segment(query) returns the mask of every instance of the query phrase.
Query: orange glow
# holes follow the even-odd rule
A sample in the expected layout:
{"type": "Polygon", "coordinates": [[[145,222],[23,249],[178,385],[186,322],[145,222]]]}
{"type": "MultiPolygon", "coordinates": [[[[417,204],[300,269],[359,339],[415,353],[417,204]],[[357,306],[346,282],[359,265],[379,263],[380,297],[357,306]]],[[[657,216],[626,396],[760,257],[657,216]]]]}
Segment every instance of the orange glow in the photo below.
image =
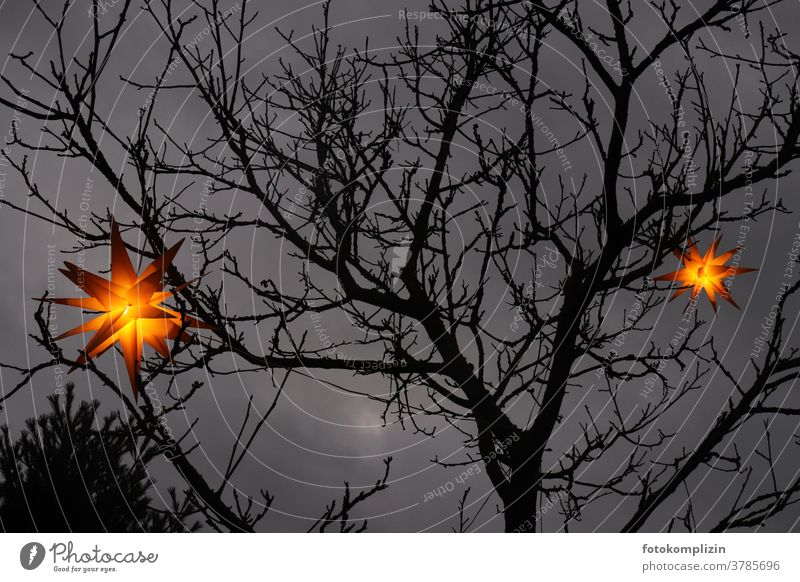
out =
{"type": "Polygon", "coordinates": [[[85,298],[53,298],[51,302],[81,308],[88,311],[101,313],[88,321],[58,336],[56,340],[89,331],[95,331],[73,369],[100,355],[118,342],[124,357],[134,396],[137,400],[143,345],[147,343],[166,359],[171,354],[165,339],[189,341],[192,336],[181,329],[185,326],[212,328],[195,318],[187,316],[159,304],[191,283],[185,283],[171,292],[162,290],[164,273],[168,270],[183,241],[172,246],[137,275],[126,250],[117,225],[112,220],[111,229],[111,281],[68,262],[60,272],[91,297],[85,298]]]}
{"type": "Polygon", "coordinates": [[[738,306],[724,285],[724,279],[740,274],[758,270],[725,265],[735,253],[736,248],[716,256],[722,236],[715,238],[703,257],[697,250],[696,243],[689,239],[685,252],[675,248],[674,253],[683,262],[683,268],[654,278],[658,281],[677,281],[683,284],[677,288],[670,301],[692,288],[692,300],[696,299],[701,291],[706,291],[715,313],[717,309],[716,293],[738,308],[738,306]]]}

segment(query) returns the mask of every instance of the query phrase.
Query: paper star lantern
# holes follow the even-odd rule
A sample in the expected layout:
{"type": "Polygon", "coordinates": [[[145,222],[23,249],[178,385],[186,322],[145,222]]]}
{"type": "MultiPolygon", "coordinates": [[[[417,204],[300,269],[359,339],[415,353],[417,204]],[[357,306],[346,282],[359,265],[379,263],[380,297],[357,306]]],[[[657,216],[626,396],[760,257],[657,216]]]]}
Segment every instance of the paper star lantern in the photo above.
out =
{"type": "Polygon", "coordinates": [[[691,288],[693,301],[703,290],[707,294],[715,312],[717,311],[716,295],[717,293],[738,309],[739,307],[723,284],[724,279],[740,274],[758,270],[756,269],[725,265],[735,253],[735,249],[716,255],[721,240],[720,236],[715,238],[705,255],[701,256],[698,251],[695,242],[689,239],[685,250],[675,249],[674,254],[683,262],[683,268],[653,278],[659,281],[679,281],[683,285],[678,288],[670,299],[670,302],[691,288]]]}
{"type": "Polygon", "coordinates": [[[165,340],[190,341],[192,336],[182,330],[186,327],[213,328],[191,316],[184,315],[160,304],[165,300],[189,285],[192,280],[171,291],[163,291],[163,279],[183,241],[179,241],[151,263],[137,276],[126,250],[117,225],[112,220],[111,229],[111,280],[106,279],[68,262],[60,272],[91,297],[84,298],[54,298],[47,301],[101,313],[88,321],[58,336],[57,340],[88,331],[95,331],[71,371],[119,343],[125,362],[134,396],[137,401],[144,342],[166,358],[171,353],[165,340]]]}

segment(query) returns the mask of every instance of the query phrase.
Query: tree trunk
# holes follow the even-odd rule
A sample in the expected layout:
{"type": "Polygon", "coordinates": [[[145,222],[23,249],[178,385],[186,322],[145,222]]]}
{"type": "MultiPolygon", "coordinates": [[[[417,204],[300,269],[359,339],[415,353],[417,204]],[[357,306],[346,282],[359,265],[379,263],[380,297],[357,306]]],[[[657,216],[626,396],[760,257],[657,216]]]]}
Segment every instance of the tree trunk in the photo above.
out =
{"type": "Polygon", "coordinates": [[[523,467],[513,470],[504,501],[505,531],[509,533],[535,533],[539,515],[538,506],[539,492],[541,485],[541,476],[537,466],[523,467]]]}

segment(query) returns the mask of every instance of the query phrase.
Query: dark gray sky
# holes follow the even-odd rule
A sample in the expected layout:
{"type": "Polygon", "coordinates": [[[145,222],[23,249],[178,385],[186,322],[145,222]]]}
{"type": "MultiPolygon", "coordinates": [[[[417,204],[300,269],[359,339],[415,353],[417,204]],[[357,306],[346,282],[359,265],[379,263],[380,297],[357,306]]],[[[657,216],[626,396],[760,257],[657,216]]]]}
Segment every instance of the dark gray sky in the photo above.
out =
{"type": "MultiPolygon", "coordinates": [[[[424,503],[425,493],[456,479],[462,469],[440,467],[430,462],[433,457],[460,459],[461,436],[444,425],[434,439],[404,429],[392,420],[384,427],[380,419],[381,407],[362,396],[347,394],[312,380],[296,378],[289,382],[284,396],[236,478],[236,486],[249,495],[267,488],[277,499],[262,527],[276,531],[303,531],[341,491],[345,479],[354,487],[369,486],[382,474],[383,458],[393,456],[390,487],[359,508],[356,517],[369,517],[371,531],[446,531],[456,523],[455,513],[463,486],[471,487],[473,500],[491,496],[476,525],[481,532],[503,530],[494,508],[499,504],[482,472],[446,495],[424,503]]],[[[800,216],[795,175],[766,185],[768,197],[781,196],[793,215],[763,216],[748,235],[740,264],[760,268],[758,274],[736,281],[735,294],[742,312],[723,304],[719,316],[702,330],[717,337],[729,366],[740,371],[779,284],[800,216]]],[[[0,271],[1,354],[4,362],[36,364],[46,355],[28,336],[33,323],[34,298],[47,288],[48,245],[56,245],[58,263],[70,257],[60,253],[75,242],[46,224],[0,206],[0,271]]],[[[207,386],[191,402],[185,416],[172,414],[169,426],[178,434],[196,417],[201,418],[193,436],[201,445],[193,459],[209,475],[222,466],[250,395],[263,410],[274,397],[274,388],[266,374],[208,378],[200,373],[207,386]]],[[[122,86],[118,74],[150,82],[162,67],[165,47],[149,17],[134,10],[113,62],[113,70],[101,92],[102,106],[118,132],[132,131],[145,95],[122,86]]],[[[391,54],[405,22],[397,16],[401,7],[423,11],[427,2],[337,0],[331,12],[338,42],[360,47],[368,35],[374,52],[391,54]]],[[[289,55],[274,26],[304,34],[321,21],[320,3],[305,4],[285,0],[258,3],[260,12],[244,51],[256,74],[277,72],[277,57],[289,55]]],[[[93,212],[118,211],[110,187],[84,165],[42,154],[31,159],[32,174],[58,207],[77,210],[88,179],[92,179],[91,204],[93,212]]],[[[0,1],[0,54],[51,51],[53,39],[23,1],[0,1]]],[[[712,377],[700,400],[668,417],[659,428],[680,432],[672,447],[691,447],[719,412],[730,394],[728,384],[712,377]]],[[[182,101],[173,95],[163,106],[171,135],[179,140],[201,143],[208,112],[195,96],[182,101]]],[[[579,91],[582,85],[575,51],[554,37],[540,76],[551,86],[579,91]]],[[[45,371],[0,413],[0,420],[18,431],[27,417],[42,410],[47,395],[53,391],[53,375],[45,371]]],[[[227,246],[247,261],[253,274],[275,276],[280,251],[276,242],[242,239],[230,240],[227,246]]],[[[669,103],[654,74],[639,84],[632,116],[634,127],[668,111],[669,103]]],[[[597,505],[573,529],[613,531],[628,515],[627,509],[597,505]]],[[[727,113],[731,70],[722,63],[706,68],[708,85],[720,91],[709,98],[721,117],[727,113]]],[[[644,49],[666,32],[651,10],[640,8],[629,29],[644,49]]],[[[107,411],[117,406],[114,397],[85,372],[72,374],[81,398],[98,397],[107,411]]],[[[88,2],[77,2],[66,30],[67,43],[80,46],[89,30],[88,2]]],[[[652,340],[666,346],[673,334],[683,306],[662,305],[652,340]]],[[[598,176],[596,154],[583,145],[569,151],[573,177],[598,176]]],[[[388,385],[378,376],[355,379],[343,373],[325,375],[325,379],[375,395],[385,392],[388,385]]],[[[697,478],[697,496],[713,509],[720,496],[731,494],[721,480],[697,478]]],[[[603,407],[603,399],[589,388],[571,394],[564,410],[580,410],[586,405],[603,407]]],[[[752,40],[736,29],[714,40],[733,52],[749,53],[752,40]]],[[[800,8],[794,1],[763,17],[768,24],[796,22],[800,8]]],[[[8,172],[1,195],[20,204],[27,198],[18,178],[8,172]]],[[[158,463],[152,470],[160,491],[180,483],[170,466],[158,463]]],[[[556,114],[548,114],[552,130],[565,141],[576,129],[556,114]]],[[[798,473],[797,453],[789,448],[782,452],[780,468],[789,476],[798,473]]],[[[5,59],[2,68],[37,95],[42,90],[5,59]]],[[[585,18],[596,18],[598,27],[608,26],[602,12],[588,0],[580,3],[585,18]]],[[[578,426],[569,415],[555,442],[572,443],[578,426]]],[[[125,380],[124,363],[108,354],[99,365],[125,380]]],[[[744,104],[753,104],[760,98],[753,83],[744,82],[738,94],[744,104]]],[[[29,139],[38,139],[40,126],[32,120],[23,120],[18,130],[29,139]]],[[[87,254],[87,268],[103,269],[107,258],[102,250],[87,254]]],[[[57,315],[62,330],[78,323],[78,315],[62,308],[57,315]]],[[[665,69],[673,72],[684,63],[674,50],[663,58],[665,69]]],[[[725,247],[736,245],[738,224],[724,226],[725,247]]],[[[796,512],[774,522],[773,529],[795,529],[796,512]]],[[[0,130],[5,134],[13,119],[12,112],[0,106],[0,130]]],[[[226,301],[247,307],[252,299],[235,289],[226,301]]],[[[628,294],[612,309],[621,320],[631,300],[628,294]]],[[[506,308],[496,315],[498,325],[507,326],[514,314],[506,308]]],[[[420,22],[422,35],[431,39],[438,24],[420,22]]],[[[242,197],[224,202],[246,210],[254,206],[242,197]]],[[[192,270],[187,250],[176,261],[183,270],[192,270]]],[[[57,294],[70,294],[70,285],[59,276],[57,294]]],[[[724,202],[741,208],[745,198],[737,193],[724,202]]],[[[7,390],[17,378],[3,370],[2,385],[7,390]]],[[[790,28],[785,42],[796,48],[798,38],[790,28]]],[[[512,111],[497,127],[518,123],[512,111]]],[[[554,167],[545,182],[554,185],[559,167],[554,167]]],[[[630,403],[641,399],[639,387],[632,387],[630,403]]],[[[699,11],[712,2],[685,2],[699,11]]],[[[743,440],[757,440],[760,436],[755,427],[743,440]]],[[[712,314],[707,303],[700,303],[707,320],[712,314]]],[[[797,428],[786,424],[779,429],[788,435],[797,428]]],[[[347,326],[346,322],[330,322],[331,330],[347,326]]],[[[188,387],[190,375],[179,380],[188,387]]],[[[589,469],[602,473],[605,466],[589,469]]],[[[470,278],[469,265],[462,276],[470,278]]]]}

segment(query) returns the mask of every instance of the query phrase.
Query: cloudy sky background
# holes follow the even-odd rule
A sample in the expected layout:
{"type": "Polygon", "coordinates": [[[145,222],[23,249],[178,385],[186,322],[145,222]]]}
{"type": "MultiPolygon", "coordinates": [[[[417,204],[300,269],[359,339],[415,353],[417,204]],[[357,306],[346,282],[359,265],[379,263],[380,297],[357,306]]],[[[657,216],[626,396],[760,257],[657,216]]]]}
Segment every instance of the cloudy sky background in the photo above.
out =
{"type": "MultiPolygon", "coordinates": [[[[454,526],[461,485],[453,492],[426,503],[424,494],[456,479],[462,469],[438,467],[430,461],[459,451],[463,443],[454,430],[442,430],[434,439],[406,430],[391,420],[387,427],[380,422],[381,405],[307,379],[294,378],[234,481],[243,493],[255,494],[267,488],[277,500],[261,528],[273,531],[304,531],[342,491],[344,480],[354,488],[372,485],[382,474],[384,457],[393,456],[389,488],[361,506],[353,517],[369,518],[370,531],[445,531],[454,526]]],[[[33,328],[34,298],[47,288],[48,244],[62,251],[73,247],[74,240],[46,224],[0,206],[0,271],[0,350],[4,362],[36,364],[47,356],[28,336],[33,328]]],[[[736,281],[734,292],[742,312],[723,304],[718,317],[703,330],[717,337],[731,366],[741,369],[777,290],[800,216],[796,176],[767,184],[768,197],[782,196],[793,216],[764,216],[749,234],[740,264],[761,269],[756,275],[736,281]]],[[[201,418],[193,436],[201,443],[193,459],[214,484],[213,473],[223,466],[250,394],[263,411],[276,393],[266,374],[208,378],[200,374],[207,387],[193,398],[184,416],[172,414],[169,425],[178,435],[197,417],[201,418]]],[[[164,66],[165,45],[150,17],[134,8],[101,92],[102,106],[118,133],[132,132],[137,122],[136,111],[147,96],[119,82],[119,75],[151,82],[164,66]]],[[[399,9],[424,10],[427,2],[337,0],[331,12],[337,42],[360,47],[368,35],[374,52],[390,54],[406,22],[397,16],[399,9]]],[[[258,3],[259,16],[243,51],[260,75],[278,72],[277,58],[289,54],[274,26],[304,34],[321,21],[321,5],[272,0],[258,3]]],[[[59,208],[77,209],[88,178],[92,178],[91,210],[104,215],[108,207],[123,220],[130,220],[109,187],[84,164],[43,155],[31,160],[31,169],[42,191],[49,192],[59,208]]],[[[52,51],[50,31],[24,1],[0,2],[0,54],[52,51]]],[[[691,446],[718,414],[730,394],[728,384],[712,380],[700,400],[664,422],[664,428],[680,428],[680,439],[673,446],[691,446]]],[[[179,141],[202,141],[208,110],[194,95],[182,101],[175,94],[162,98],[171,135],[179,141]]],[[[19,431],[25,418],[41,412],[53,387],[52,374],[44,371],[0,412],[0,421],[19,431]]],[[[580,91],[583,80],[576,69],[577,53],[560,39],[553,38],[541,75],[552,86],[580,91]]],[[[239,238],[225,244],[247,259],[254,277],[272,272],[281,254],[277,244],[268,240],[239,238]]],[[[632,126],[669,111],[670,104],[655,75],[644,74],[632,114],[632,126]]],[[[502,531],[494,506],[499,504],[482,472],[466,481],[474,499],[491,496],[476,525],[480,531],[502,531]]],[[[630,513],[600,504],[571,529],[614,531],[630,513]]],[[[654,13],[643,6],[630,26],[633,36],[647,47],[666,32],[654,13]]],[[[115,397],[83,371],[72,374],[80,398],[99,398],[106,412],[116,407],[115,397]]],[[[709,86],[720,90],[711,101],[724,116],[731,86],[730,69],[720,63],[707,69],[709,86]]],[[[77,2],[65,31],[68,45],[80,46],[90,28],[87,2],[77,2]]],[[[683,307],[673,304],[661,308],[653,339],[667,346],[683,307]]],[[[574,176],[597,176],[597,160],[590,148],[579,146],[569,152],[574,176]]],[[[330,380],[375,395],[387,389],[380,376],[356,379],[341,373],[324,376],[330,380]]],[[[696,504],[713,506],[728,485],[715,478],[698,479],[696,504]]],[[[746,55],[753,41],[736,28],[716,39],[721,47],[746,55]]],[[[158,491],[181,482],[170,466],[160,461],[152,468],[158,491]]],[[[800,6],[790,1],[764,19],[780,23],[797,22],[800,6]]],[[[21,204],[26,200],[18,178],[8,172],[2,195],[21,204]]],[[[36,95],[42,90],[6,58],[2,69],[36,95]]],[[[781,452],[780,470],[788,477],[798,472],[797,453],[789,447],[781,452]]],[[[107,355],[100,365],[126,382],[122,360],[107,355]]],[[[789,511],[768,528],[783,531],[796,528],[797,512],[789,511]]],[[[576,130],[553,113],[550,126],[563,141],[576,130]]],[[[607,26],[602,11],[587,0],[580,5],[585,17],[607,26]]],[[[600,396],[583,393],[566,403],[566,408],[603,403],[600,396]]],[[[101,270],[108,260],[103,250],[87,254],[87,269],[101,270]]],[[[78,314],[62,308],[57,314],[59,325],[65,329],[78,323],[78,314]]],[[[20,134],[38,140],[40,125],[26,118],[19,126],[20,134]]],[[[754,84],[744,85],[739,96],[748,105],[760,99],[754,84]]],[[[0,129],[4,134],[14,118],[11,111],[0,106],[0,129]]],[[[176,262],[184,272],[191,271],[191,256],[186,246],[176,262]]],[[[674,51],[662,58],[666,69],[681,66],[680,55],[674,51]]],[[[726,246],[734,246],[739,227],[725,226],[726,246]]],[[[16,383],[16,377],[3,370],[0,380],[5,391],[16,383]]],[[[755,442],[762,436],[753,422],[742,440],[755,442]]],[[[734,194],[726,203],[735,209],[743,207],[743,194],[734,194]]],[[[249,296],[232,294],[227,301],[249,306],[249,296]]],[[[430,38],[438,24],[422,22],[419,27],[430,38]]],[[[57,295],[71,294],[70,285],[59,278],[57,295]]],[[[797,428],[786,422],[775,429],[789,435],[797,428]]],[[[789,29],[786,43],[796,49],[797,35],[789,29]]],[[[237,209],[254,208],[247,200],[234,199],[237,209]]],[[[557,442],[572,443],[570,431],[562,431],[557,442]]],[[[699,12],[711,2],[692,2],[699,12]]],[[[617,308],[621,319],[627,304],[623,300],[617,308]]],[[[192,376],[183,376],[179,382],[186,388],[192,376]]],[[[512,311],[497,316],[511,321],[512,311]]],[[[557,180],[557,166],[547,180],[557,180]]],[[[59,253],[58,262],[70,257],[59,253]]]]}

